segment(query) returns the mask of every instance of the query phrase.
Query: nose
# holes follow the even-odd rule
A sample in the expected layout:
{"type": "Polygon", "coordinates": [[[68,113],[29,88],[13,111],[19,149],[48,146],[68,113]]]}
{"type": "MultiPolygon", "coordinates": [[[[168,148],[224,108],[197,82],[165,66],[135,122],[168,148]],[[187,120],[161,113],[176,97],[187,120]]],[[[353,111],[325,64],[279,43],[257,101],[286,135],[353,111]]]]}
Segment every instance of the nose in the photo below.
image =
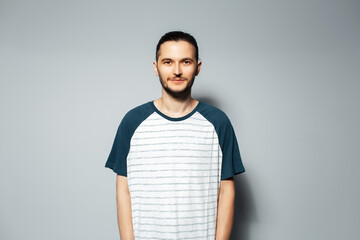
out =
{"type": "Polygon", "coordinates": [[[174,75],[177,75],[178,76],[182,74],[180,63],[176,63],[175,65],[174,63],[174,75]]]}

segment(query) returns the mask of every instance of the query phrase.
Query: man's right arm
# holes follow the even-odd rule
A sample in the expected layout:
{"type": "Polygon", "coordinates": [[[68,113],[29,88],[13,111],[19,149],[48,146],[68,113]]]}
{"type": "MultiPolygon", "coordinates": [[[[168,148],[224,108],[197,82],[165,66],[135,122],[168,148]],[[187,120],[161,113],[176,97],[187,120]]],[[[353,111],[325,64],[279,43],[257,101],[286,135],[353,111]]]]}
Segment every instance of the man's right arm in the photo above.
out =
{"type": "Polygon", "coordinates": [[[121,240],[134,240],[134,234],[132,221],[131,202],[130,194],[128,184],[127,177],[117,174],[116,187],[117,210],[118,224],[120,235],[121,240]]]}

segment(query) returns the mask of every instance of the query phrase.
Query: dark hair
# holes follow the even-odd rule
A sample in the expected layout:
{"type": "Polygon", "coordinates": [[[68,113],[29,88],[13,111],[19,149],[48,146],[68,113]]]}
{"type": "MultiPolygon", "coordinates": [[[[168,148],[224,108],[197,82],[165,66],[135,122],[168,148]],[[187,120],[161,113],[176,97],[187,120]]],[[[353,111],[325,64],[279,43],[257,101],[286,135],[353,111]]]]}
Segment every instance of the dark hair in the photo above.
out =
{"type": "Polygon", "coordinates": [[[156,50],[156,62],[158,59],[159,55],[159,51],[160,47],[164,42],[171,41],[185,41],[189,43],[194,46],[195,50],[195,57],[197,62],[198,60],[198,48],[197,43],[194,37],[188,33],[187,33],[180,31],[172,31],[163,35],[160,39],[157,45],[156,50]]]}

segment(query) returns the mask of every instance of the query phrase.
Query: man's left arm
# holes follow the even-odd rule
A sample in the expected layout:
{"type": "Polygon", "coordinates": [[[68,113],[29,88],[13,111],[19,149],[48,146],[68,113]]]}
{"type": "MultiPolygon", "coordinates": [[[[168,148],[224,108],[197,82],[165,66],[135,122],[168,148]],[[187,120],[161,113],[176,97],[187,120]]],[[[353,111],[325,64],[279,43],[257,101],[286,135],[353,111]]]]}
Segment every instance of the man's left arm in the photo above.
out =
{"type": "Polygon", "coordinates": [[[216,231],[215,240],[229,240],[231,232],[233,223],[234,210],[235,192],[234,178],[232,177],[225,180],[221,180],[219,193],[218,200],[218,204],[216,224],[216,231]]]}

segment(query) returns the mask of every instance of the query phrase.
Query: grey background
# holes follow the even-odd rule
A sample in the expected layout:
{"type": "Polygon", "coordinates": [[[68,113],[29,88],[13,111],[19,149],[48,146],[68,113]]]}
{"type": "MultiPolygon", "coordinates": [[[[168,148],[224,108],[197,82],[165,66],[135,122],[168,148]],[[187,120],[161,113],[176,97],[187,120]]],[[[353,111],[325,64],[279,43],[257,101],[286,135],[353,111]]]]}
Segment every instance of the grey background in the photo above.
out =
{"type": "Polygon", "coordinates": [[[249,1],[110,1],[50,1],[0,0],[0,7],[0,135],[0,240],[119,239],[116,221],[115,174],[104,165],[111,148],[117,127],[124,114],[131,108],[160,96],[160,84],[152,69],[155,46],[161,35],[170,30],[182,30],[192,33],[198,41],[203,62],[202,70],[193,87],[193,97],[208,101],[225,111],[231,120],[237,135],[242,156],[247,172],[236,177],[236,215],[231,239],[259,240],[358,239],[360,234],[359,147],[359,131],[360,2],[355,0],[249,1]]]}

